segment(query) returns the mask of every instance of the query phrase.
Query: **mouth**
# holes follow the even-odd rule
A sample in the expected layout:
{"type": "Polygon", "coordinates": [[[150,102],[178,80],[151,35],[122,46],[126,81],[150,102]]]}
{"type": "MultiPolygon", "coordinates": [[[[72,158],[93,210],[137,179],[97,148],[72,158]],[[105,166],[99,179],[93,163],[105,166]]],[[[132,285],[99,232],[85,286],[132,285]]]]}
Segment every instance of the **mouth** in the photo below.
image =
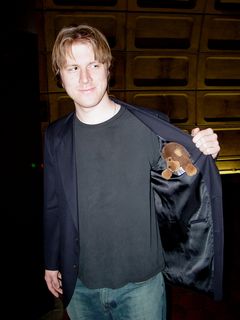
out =
{"type": "Polygon", "coordinates": [[[94,89],[94,87],[90,87],[92,88],[82,88],[79,90],[83,93],[89,93],[93,91],[94,89]]]}
{"type": "Polygon", "coordinates": [[[79,92],[82,96],[88,96],[93,94],[94,90],[91,88],[87,89],[80,89],[79,92]]]}

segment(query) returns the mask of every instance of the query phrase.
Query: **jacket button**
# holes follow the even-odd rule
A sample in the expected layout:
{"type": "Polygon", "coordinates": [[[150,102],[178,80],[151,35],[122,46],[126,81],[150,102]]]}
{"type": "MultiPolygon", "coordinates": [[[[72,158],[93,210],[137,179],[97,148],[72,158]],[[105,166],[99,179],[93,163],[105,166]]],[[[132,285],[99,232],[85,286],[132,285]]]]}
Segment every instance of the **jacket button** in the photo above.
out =
{"type": "Polygon", "coordinates": [[[75,265],[74,263],[73,268],[76,269],[77,267],[76,263],[75,265]]]}

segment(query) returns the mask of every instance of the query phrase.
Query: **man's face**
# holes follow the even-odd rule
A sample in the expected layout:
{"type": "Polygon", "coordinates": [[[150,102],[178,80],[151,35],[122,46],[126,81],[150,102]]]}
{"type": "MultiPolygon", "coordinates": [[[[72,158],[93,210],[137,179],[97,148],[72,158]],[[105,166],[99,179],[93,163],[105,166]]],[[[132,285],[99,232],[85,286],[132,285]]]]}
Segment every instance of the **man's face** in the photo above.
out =
{"type": "Polygon", "coordinates": [[[75,104],[76,108],[89,108],[94,107],[101,103],[107,95],[108,77],[108,69],[107,65],[95,60],[94,53],[91,43],[83,43],[77,42],[72,45],[72,55],[68,55],[66,58],[66,64],[60,71],[62,83],[67,93],[73,100],[75,104]]]}

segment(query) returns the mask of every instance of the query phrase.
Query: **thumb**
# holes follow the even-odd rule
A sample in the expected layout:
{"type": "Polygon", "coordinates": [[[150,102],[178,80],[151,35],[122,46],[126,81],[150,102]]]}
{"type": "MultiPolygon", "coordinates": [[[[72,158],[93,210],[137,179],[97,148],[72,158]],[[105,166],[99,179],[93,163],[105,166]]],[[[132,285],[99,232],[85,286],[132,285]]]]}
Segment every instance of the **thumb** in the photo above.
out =
{"type": "Polygon", "coordinates": [[[192,129],[191,134],[191,136],[195,137],[194,136],[201,130],[198,128],[199,127],[192,129]]]}

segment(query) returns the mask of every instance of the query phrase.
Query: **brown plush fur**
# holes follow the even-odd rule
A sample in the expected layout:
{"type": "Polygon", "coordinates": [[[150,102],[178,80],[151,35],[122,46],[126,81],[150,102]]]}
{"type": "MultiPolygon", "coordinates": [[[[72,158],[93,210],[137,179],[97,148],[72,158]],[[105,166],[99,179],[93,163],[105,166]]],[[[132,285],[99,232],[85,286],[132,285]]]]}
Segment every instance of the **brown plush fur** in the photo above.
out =
{"type": "Polygon", "coordinates": [[[188,152],[182,145],[174,142],[170,142],[165,145],[162,150],[162,154],[164,159],[165,159],[167,166],[167,167],[162,173],[163,178],[169,180],[174,172],[176,172],[180,167],[185,171],[188,176],[192,176],[196,174],[197,172],[197,168],[192,164],[189,153],[188,152]]]}

